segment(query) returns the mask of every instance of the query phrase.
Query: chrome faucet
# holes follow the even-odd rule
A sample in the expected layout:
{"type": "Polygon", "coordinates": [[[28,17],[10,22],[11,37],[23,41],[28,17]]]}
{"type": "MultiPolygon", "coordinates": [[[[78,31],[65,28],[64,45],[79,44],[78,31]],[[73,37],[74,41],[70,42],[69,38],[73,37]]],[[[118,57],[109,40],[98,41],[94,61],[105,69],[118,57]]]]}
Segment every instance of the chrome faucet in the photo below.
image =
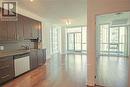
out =
{"type": "Polygon", "coordinates": [[[29,46],[25,45],[20,46],[22,47],[26,50],[29,50],[29,46]]]}

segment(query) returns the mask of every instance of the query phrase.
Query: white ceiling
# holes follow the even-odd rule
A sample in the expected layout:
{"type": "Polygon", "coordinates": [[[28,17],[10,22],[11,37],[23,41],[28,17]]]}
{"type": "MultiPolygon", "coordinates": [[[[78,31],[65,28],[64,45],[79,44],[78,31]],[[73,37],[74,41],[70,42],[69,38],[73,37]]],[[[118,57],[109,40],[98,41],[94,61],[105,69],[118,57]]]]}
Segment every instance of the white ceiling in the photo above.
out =
{"type": "Polygon", "coordinates": [[[18,3],[19,7],[20,7],[29,11],[37,15],[42,17],[42,18],[48,22],[53,23],[51,24],[65,25],[65,21],[66,19],[70,19],[72,23],[71,25],[73,26],[82,25],[86,25],[87,17],[87,0],[35,0],[32,2],[29,1],[31,0],[18,0],[18,3]]]}

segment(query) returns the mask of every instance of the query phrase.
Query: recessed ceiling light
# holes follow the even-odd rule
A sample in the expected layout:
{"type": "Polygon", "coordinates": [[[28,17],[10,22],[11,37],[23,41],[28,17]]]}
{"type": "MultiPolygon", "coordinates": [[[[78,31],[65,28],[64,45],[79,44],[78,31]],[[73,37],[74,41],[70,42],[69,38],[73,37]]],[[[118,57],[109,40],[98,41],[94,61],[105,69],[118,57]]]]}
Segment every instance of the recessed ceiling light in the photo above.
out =
{"type": "Polygon", "coordinates": [[[32,2],[35,0],[30,0],[32,2]]]}

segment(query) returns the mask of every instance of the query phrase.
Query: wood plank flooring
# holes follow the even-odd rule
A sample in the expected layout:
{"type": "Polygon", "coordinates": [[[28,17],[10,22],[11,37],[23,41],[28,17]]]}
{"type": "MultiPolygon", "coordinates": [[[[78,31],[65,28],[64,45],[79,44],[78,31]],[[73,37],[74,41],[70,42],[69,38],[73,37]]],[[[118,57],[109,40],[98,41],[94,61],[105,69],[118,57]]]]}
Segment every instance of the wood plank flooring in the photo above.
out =
{"type": "Polygon", "coordinates": [[[87,72],[86,71],[87,67],[86,62],[87,62],[86,57],[87,59],[86,55],[80,55],[68,54],[70,55],[65,55],[59,56],[61,55],[56,55],[51,58],[52,59],[48,61],[46,65],[40,67],[15,79],[16,80],[11,81],[3,86],[4,87],[87,87],[85,86],[86,80],[86,76],[87,72]]]}
{"type": "MultiPolygon", "coordinates": [[[[86,87],[87,63],[87,59],[86,55],[82,55],[78,54],[79,55],[73,54],[70,54],[66,55],[55,55],[48,61],[47,61],[46,65],[40,67],[19,77],[14,80],[7,83],[8,84],[3,85],[3,87],[86,87]]],[[[130,87],[130,72],[128,78],[128,67],[130,63],[128,63],[128,58],[113,57],[101,56],[98,58],[97,59],[97,77],[96,81],[97,85],[102,85],[106,87],[126,87],[130,87]],[[129,83],[129,86],[128,85],[129,83]]],[[[96,86],[99,87],[101,86],[96,86]]]]}
{"type": "Polygon", "coordinates": [[[128,59],[130,58],[117,57],[101,56],[97,58],[97,77],[96,82],[98,85],[102,85],[108,87],[128,87],[128,65],[129,67],[128,63],[128,59]]]}

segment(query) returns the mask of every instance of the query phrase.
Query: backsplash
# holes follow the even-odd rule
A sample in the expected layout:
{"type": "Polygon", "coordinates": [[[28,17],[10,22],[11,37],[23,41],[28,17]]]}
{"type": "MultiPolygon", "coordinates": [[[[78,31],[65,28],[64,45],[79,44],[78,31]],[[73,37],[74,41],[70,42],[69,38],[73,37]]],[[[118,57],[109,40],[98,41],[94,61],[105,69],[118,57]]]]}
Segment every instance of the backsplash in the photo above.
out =
{"type": "Polygon", "coordinates": [[[19,49],[23,49],[22,45],[23,46],[27,46],[32,49],[36,48],[35,49],[37,48],[37,43],[36,42],[32,42],[29,40],[25,40],[23,41],[17,41],[19,42],[16,41],[12,42],[14,41],[9,42],[8,40],[8,42],[6,41],[0,42],[0,46],[4,46],[4,51],[15,50],[19,49]]]}

